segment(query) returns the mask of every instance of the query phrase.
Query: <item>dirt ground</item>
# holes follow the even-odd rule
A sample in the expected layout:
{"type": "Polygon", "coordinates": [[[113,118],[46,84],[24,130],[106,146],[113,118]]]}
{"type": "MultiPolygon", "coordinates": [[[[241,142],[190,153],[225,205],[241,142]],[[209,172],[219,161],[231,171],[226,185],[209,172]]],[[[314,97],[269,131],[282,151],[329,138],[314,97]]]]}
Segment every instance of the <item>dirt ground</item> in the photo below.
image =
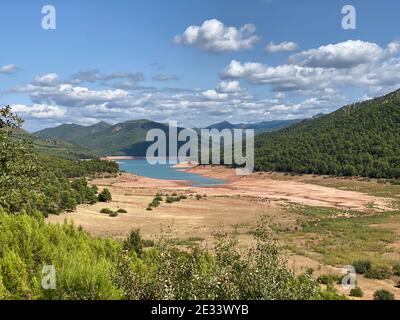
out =
{"type": "MultiPolygon", "coordinates": [[[[250,176],[236,177],[234,170],[220,167],[207,166],[186,169],[190,172],[214,178],[226,180],[226,184],[212,187],[195,188],[183,181],[169,181],[147,178],[125,173],[113,178],[105,178],[92,180],[99,188],[108,187],[113,195],[113,201],[109,203],[98,203],[94,205],[80,205],[76,212],[55,216],[51,216],[46,220],[50,223],[62,223],[65,219],[73,221],[75,225],[81,226],[94,236],[105,236],[121,239],[126,237],[132,229],[139,228],[144,239],[153,239],[159,236],[161,229],[171,228],[172,236],[187,245],[196,243],[204,247],[213,248],[213,235],[222,228],[229,230],[236,226],[240,235],[240,245],[246,247],[252,243],[251,233],[261,215],[265,215],[274,223],[278,223],[281,228],[296,228],[300,217],[298,213],[286,209],[285,205],[292,203],[320,207],[328,207],[365,212],[381,212],[391,210],[391,198],[379,197],[356,191],[342,190],[313,183],[310,176],[306,182],[298,178],[291,178],[282,174],[255,173],[250,176]],[[187,199],[169,204],[164,202],[152,211],[146,211],[147,206],[159,192],[165,195],[174,193],[187,196],[187,199]],[[126,209],[128,213],[123,213],[114,218],[99,212],[103,208],[109,208],[113,210],[120,208],[126,209]],[[202,195],[201,199],[197,200],[196,195],[202,195]]],[[[309,257],[291,254],[290,261],[296,271],[300,272],[312,267],[317,275],[329,273],[340,274],[341,269],[331,266],[327,266],[309,257]]],[[[359,277],[358,281],[364,291],[366,299],[371,299],[375,290],[386,288],[400,298],[400,289],[394,288],[394,280],[371,280],[359,277]]],[[[339,292],[344,291],[338,287],[339,292]]]]}

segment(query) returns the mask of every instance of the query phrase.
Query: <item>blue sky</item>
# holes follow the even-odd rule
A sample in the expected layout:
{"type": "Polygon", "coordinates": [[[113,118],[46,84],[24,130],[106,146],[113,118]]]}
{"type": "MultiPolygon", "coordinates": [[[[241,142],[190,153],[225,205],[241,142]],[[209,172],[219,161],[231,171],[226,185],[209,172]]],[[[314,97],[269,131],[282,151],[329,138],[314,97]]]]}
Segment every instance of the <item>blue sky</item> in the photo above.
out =
{"type": "Polygon", "coordinates": [[[320,112],[330,112],[347,103],[380,95],[400,87],[400,41],[398,15],[400,4],[397,0],[371,1],[268,0],[228,1],[215,0],[183,1],[71,0],[67,1],[3,0],[0,4],[0,104],[12,104],[15,111],[26,119],[25,128],[32,131],[66,122],[72,122],[90,125],[102,120],[112,123],[142,118],[159,121],[176,120],[181,125],[192,126],[207,125],[218,121],[247,122],[309,117],[320,112]],[[341,27],[342,7],[349,3],[357,9],[357,30],[345,30],[341,27]],[[41,10],[44,5],[53,5],[56,9],[56,30],[43,30],[41,26],[42,15],[41,10]]]}

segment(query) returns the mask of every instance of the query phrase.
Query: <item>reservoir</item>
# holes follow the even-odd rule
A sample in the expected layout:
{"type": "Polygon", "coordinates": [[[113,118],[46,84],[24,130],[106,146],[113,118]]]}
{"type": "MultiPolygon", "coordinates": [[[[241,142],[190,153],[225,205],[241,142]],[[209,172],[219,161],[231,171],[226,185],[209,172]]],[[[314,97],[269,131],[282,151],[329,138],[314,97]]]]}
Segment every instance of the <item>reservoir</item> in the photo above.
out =
{"type": "Polygon", "coordinates": [[[120,169],[126,172],[133,173],[140,176],[158,179],[167,180],[175,180],[188,181],[192,186],[201,187],[219,185],[224,184],[224,181],[211,178],[205,177],[199,175],[186,172],[179,169],[175,169],[172,165],[166,164],[162,164],[152,165],[148,163],[145,159],[140,159],[136,160],[119,160],[118,162],[120,169]]]}

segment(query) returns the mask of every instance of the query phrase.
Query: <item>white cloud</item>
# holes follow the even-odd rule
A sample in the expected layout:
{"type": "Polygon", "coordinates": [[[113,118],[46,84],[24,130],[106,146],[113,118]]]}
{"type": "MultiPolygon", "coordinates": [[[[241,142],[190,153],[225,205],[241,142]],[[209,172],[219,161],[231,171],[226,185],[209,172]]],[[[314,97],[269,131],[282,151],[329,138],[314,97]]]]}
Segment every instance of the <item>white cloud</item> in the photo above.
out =
{"type": "Polygon", "coordinates": [[[55,73],[51,73],[40,76],[37,76],[33,79],[32,84],[39,86],[50,86],[55,84],[58,79],[58,75],[55,73]]]}
{"type": "Polygon", "coordinates": [[[400,44],[397,42],[391,42],[385,50],[375,43],[360,41],[362,40],[349,40],[344,42],[322,46],[316,49],[311,49],[294,55],[290,57],[290,61],[294,64],[311,67],[332,68],[340,69],[347,68],[351,68],[363,64],[375,62],[380,60],[390,55],[398,54],[400,48],[400,44]]]}
{"type": "Polygon", "coordinates": [[[283,52],[289,52],[294,50],[297,49],[298,45],[297,43],[285,41],[285,42],[280,43],[276,44],[273,42],[271,42],[266,46],[265,51],[270,53],[283,52]]]}
{"type": "Polygon", "coordinates": [[[18,104],[19,105],[12,105],[12,109],[16,114],[23,115],[28,118],[45,119],[57,119],[62,118],[66,114],[66,110],[58,106],[53,106],[41,104],[34,104],[30,106],[26,105],[22,105],[18,104]]]}
{"type": "Polygon", "coordinates": [[[17,68],[14,64],[8,64],[10,65],[5,65],[0,67],[0,74],[11,74],[16,72],[17,68]]]}
{"type": "Polygon", "coordinates": [[[240,87],[240,83],[237,81],[221,81],[219,85],[218,86],[218,91],[221,92],[227,93],[240,92],[244,90],[240,87]]]}
{"type": "Polygon", "coordinates": [[[392,57],[400,52],[400,43],[392,42],[385,48],[381,48],[377,44],[358,41],[348,41],[333,45],[322,46],[317,49],[311,49],[290,57],[291,64],[272,66],[256,62],[241,62],[234,60],[220,73],[222,79],[245,79],[254,84],[263,84],[268,85],[275,91],[297,91],[305,94],[316,93],[324,94],[324,89],[329,88],[336,91],[340,88],[359,87],[363,89],[384,92],[390,89],[396,89],[400,84],[400,57],[392,57]]]}
{"type": "Polygon", "coordinates": [[[255,84],[268,84],[272,86],[274,90],[278,91],[297,90],[303,90],[313,85],[324,86],[329,77],[330,71],[327,71],[321,68],[313,68],[294,65],[280,65],[276,67],[272,67],[261,63],[251,62],[242,63],[233,59],[228,66],[221,74],[221,78],[232,79],[237,79],[244,78],[255,84]]]}
{"type": "Polygon", "coordinates": [[[174,41],[175,44],[184,44],[197,47],[203,50],[213,52],[239,51],[246,49],[251,49],[255,43],[259,40],[258,36],[254,35],[256,28],[253,24],[246,24],[239,28],[225,26],[222,22],[216,19],[206,21],[200,26],[193,25],[188,27],[183,34],[175,36],[174,41]]]}

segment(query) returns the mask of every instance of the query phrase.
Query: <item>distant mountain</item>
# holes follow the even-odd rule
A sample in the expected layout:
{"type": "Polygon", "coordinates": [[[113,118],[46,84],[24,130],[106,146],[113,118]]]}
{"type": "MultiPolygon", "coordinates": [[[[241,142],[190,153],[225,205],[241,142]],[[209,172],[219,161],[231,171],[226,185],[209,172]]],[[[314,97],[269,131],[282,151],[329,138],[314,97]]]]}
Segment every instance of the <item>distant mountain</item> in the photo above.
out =
{"type": "Polygon", "coordinates": [[[256,136],[255,165],[257,170],[270,171],[268,170],[291,172],[342,175],[351,176],[355,175],[384,178],[400,178],[400,89],[385,96],[343,107],[335,112],[304,121],[298,124],[274,133],[263,134],[256,136]]]}
{"type": "Polygon", "coordinates": [[[151,129],[161,129],[168,134],[168,126],[164,124],[142,119],[138,120],[129,121],[112,125],[102,122],[95,125],[87,127],[73,124],[63,125],[54,128],[38,131],[35,135],[42,138],[61,138],[69,142],[88,149],[92,150],[97,153],[103,155],[126,155],[145,156],[148,146],[153,143],[145,141],[147,132],[151,129]]]}
{"type": "Polygon", "coordinates": [[[53,128],[45,129],[35,133],[35,135],[41,138],[46,138],[59,139],[72,142],[79,140],[83,136],[96,133],[105,130],[112,126],[104,122],[100,122],[96,124],[91,126],[85,126],[74,124],[63,124],[57,127],[53,128]]]}
{"type": "Polygon", "coordinates": [[[300,122],[304,119],[295,119],[293,120],[275,120],[267,121],[252,123],[245,123],[233,124],[227,121],[225,121],[208,126],[207,129],[215,129],[219,130],[228,129],[232,130],[233,129],[254,129],[256,134],[267,132],[271,132],[286,128],[300,122]]]}
{"type": "Polygon", "coordinates": [[[211,129],[216,129],[220,131],[226,129],[234,129],[239,128],[239,125],[236,125],[231,123],[227,121],[223,121],[206,127],[206,129],[213,130],[211,129]]]}
{"type": "Polygon", "coordinates": [[[22,129],[14,129],[12,135],[14,139],[26,141],[31,143],[35,151],[41,154],[55,156],[60,158],[73,159],[71,160],[92,158],[100,156],[98,154],[92,151],[82,147],[73,144],[69,142],[54,138],[42,138],[29,133],[22,129]]]}

